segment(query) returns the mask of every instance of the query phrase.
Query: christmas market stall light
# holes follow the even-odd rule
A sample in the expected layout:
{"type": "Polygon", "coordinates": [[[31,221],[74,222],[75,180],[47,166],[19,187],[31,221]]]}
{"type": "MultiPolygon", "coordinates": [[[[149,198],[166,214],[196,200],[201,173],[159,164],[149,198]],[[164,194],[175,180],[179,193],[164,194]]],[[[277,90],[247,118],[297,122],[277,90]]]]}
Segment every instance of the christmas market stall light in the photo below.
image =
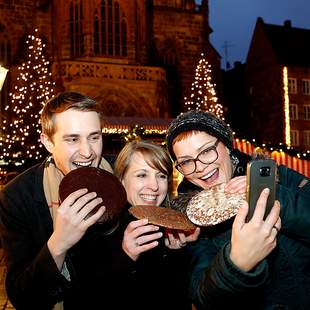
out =
{"type": "MultiPolygon", "coordinates": [[[[266,144],[258,144],[254,138],[251,142],[245,139],[236,138],[236,133],[234,133],[234,147],[245,153],[250,155],[261,154],[265,155],[267,157],[272,158],[279,164],[283,164],[305,175],[310,177],[310,150],[302,153],[290,146],[280,143],[278,145],[266,144]]],[[[138,124],[130,125],[113,126],[107,125],[103,127],[103,134],[111,135],[115,134],[120,135],[127,142],[136,139],[152,138],[152,135],[160,136],[161,145],[164,145],[166,131],[168,126],[157,126],[157,128],[147,128],[149,127],[138,124]]]]}
{"type": "Polygon", "coordinates": [[[275,160],[278,164],[282,164],[303,174],[310,177],[310,151],[308,150],[305,152],[301,152],[294,148],[285,144],[281,143],[277,145],[271,144],[264,144],[258,145],[254,138],[251,142],[245,139],[234,138],[234,147],[245,153],[250,154],[248,155],[262,154],[266,156],[275,160]]]}

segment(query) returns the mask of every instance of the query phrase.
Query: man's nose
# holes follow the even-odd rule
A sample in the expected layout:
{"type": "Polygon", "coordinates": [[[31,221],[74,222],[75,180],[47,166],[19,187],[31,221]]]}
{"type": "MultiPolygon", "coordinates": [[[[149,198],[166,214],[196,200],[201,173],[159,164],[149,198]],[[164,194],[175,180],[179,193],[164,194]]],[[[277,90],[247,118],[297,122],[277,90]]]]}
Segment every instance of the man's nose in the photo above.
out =
{"type": "Polygon", "coordinates": [[[87,141],[82,141],[80,145],[80,149],[79,151],[80,155],[86,158],[89,158],[91,156],[92,152],[92,148],[89,142],[87,141]]]}

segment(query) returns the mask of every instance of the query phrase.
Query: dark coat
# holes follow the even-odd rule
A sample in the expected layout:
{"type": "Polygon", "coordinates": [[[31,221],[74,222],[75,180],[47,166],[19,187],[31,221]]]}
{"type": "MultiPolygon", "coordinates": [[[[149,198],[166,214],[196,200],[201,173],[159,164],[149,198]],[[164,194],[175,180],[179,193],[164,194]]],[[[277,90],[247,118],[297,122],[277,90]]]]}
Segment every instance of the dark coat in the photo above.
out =
{"type": "MultiPolygon", "coordinates": [[[[123,269],[119,274],[118,266],[123,263],[120,261],[114,261],[115,257],[110,255],[111,252],[119,251],[116,247],[114,242],[110,242],[110,246],[102,244],[100,233],[93,231],[95,233],[87,235],[75,248],[74,251],[76,258],[72,259],[76,268],[77,277],[80,277],[79,284],[70,292],[74,295],[84,294],[87,296],[98,296],[96,301],[93,297],[93,301],[88,301],[86,305],[89,309],[97,309],[98,299],[102,302],[102,309],[125,309],[146,310],[144,309],[156,310],[160,309],[165,310],[177,309],[186,310],[191,310],[191,302],[189,297],[188,288],[189,283],[187,254],[183,249],[179,250],[170,250],[164,244],[163,239],[160,240],[159,246],[149,251],[142,253],[136,262],[131,261],[131,270],[125,273],[123,269]],[[102,261],[106,260],[110,258],[109,264],[111,267],[110,274],[107,278],[107,270],[102,268],[102,261]],[[91,266],[96,266],[96,273],[89,276],[91,270],[91,266]],[[94,281],[95,285],[91,283],[85,284],[86,277],[90,281],[94,281]]],[[[124,232],[129,222],[136,219],[131,216],[127,210],[122,217],[122,221],[120,231],[124,232]]],[[[79,309],[80,302],[78,301],[71,304],[70,309],[79,309]]]]}
{"type": "MultiPolygon", "coordinates": [[[[249,272],[243,272],[229,260],[232,219],[213,227],[203,229],[199,240],[194,244],[187,247],[190,254],[192,263],[190,291],[197,309],[245,309],[262,310],[283,309],[287,310],[310,309],[310,183],[308,178],[284,166],[278,168],[279,176],[276,195],[281,205],[281,213],[282,227],[277,237],[277,245],[270,255],[249,272]]],[[[238,171],[245,171],[245,166],[238,171]]]]}
{"type": "Polygon", "coordinates": [[[107,234],[100,224],[96,224],[88,230],[84,236],[67,254],[66,263],[70,272],[71,281],[67,281],[59,271],[47,247],[47,242],[53,231],[51,215],[44,195],[43,184],[43,165],[37,165],[17,177],[2,190],[0,198],[0,227],[1,239],[4,250],[7,267],[6,287],[9,299],[17,309],[52,309],[54,304],[59,301],[64,301],[64,310],[96,309],[172,309],[175,303],[178,309],[190,309],[190,303],[186,293],[187,285],[182,273],[186,268],[181,251],[168,250],[163,244],[157,248],[141,255],[137,262],[133,262],[125,253],[121,247],[124,230],[132,219],[126,209],[122,215],[118,228],[112,234],[107,234]]]}

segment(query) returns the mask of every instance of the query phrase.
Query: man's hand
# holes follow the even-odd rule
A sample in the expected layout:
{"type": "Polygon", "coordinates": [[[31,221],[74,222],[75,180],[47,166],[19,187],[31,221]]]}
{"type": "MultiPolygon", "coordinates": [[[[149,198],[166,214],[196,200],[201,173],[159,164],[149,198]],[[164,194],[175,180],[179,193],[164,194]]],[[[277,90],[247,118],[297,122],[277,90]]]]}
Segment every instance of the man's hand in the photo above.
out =
{"type": "Polygon", "coordinates": [[[70,194],[61,204],[58,208],[56,214],[54,221],[54,231],[47,243],[47,245],[60,271],[67,251],[81,239],[89,227],[96,223],[105,211],[105,207],[100,207],[96,213],[90,215],[88,214],[102,202],[102,198],[98,197],[95,192],[88,193],[86,189],[80,189],[70,194]]]}

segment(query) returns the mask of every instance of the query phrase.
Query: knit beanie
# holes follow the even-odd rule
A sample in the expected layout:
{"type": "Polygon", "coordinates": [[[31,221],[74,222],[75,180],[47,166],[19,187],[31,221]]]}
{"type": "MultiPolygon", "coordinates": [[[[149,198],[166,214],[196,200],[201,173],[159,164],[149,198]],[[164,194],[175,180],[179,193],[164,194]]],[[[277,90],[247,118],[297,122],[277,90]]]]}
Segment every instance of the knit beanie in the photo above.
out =
{"type": "Polygon", "coordinates": [[[167,131],[166,140],[168,151],[173,159],[175,158],[172,145],[173,141],[180,133],[193,130],[206,132],[206,133],[219,139],[229,150],[233,150],[233,133],[231,129],[227,124],[212,113],[199,110],[192,110],[182,114],[172,121],[167,131]]]}

